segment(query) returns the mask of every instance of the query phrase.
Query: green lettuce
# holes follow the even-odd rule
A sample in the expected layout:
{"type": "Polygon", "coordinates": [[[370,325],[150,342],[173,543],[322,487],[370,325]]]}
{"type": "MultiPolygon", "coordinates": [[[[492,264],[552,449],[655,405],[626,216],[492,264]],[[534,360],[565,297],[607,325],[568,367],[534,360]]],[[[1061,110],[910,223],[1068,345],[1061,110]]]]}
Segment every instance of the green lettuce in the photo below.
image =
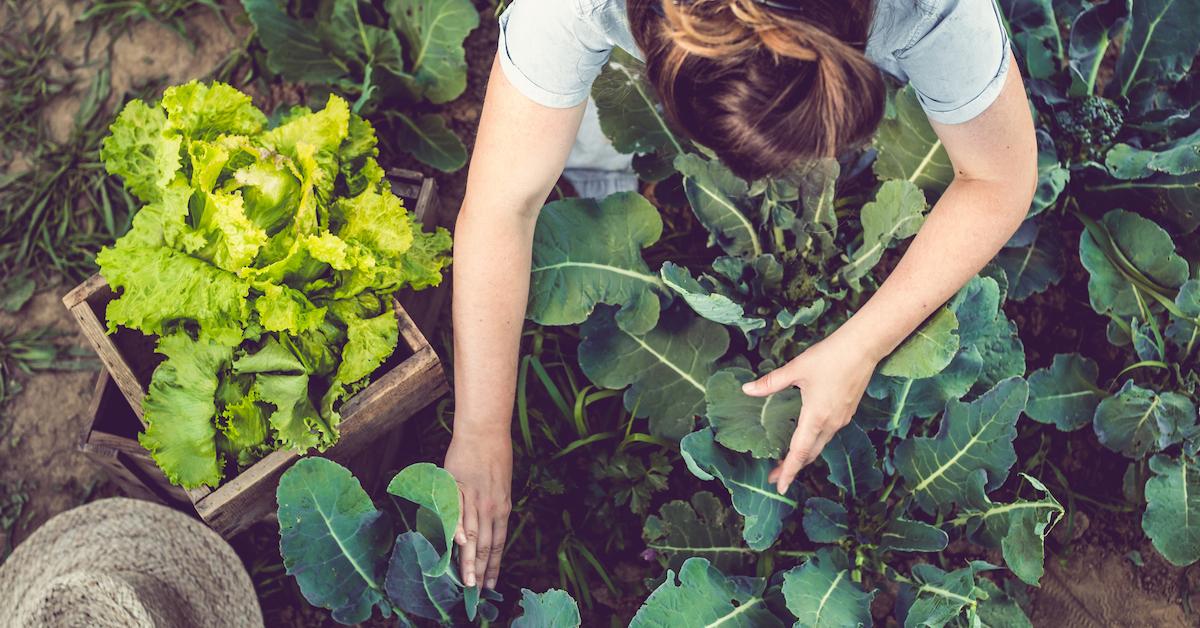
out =
{"type": "Polygon", "coordinates": [[[374,129],[335,94],[320,111],[296,107],[273,129],[248,96],[225,84],[195,82],[168,88],[158,104],[131,101],[120,113],[103,145],[102,157],[109,172],[122,178],[129,190],[145,203],[127,234],[97,255],[97,264],[116,295],[105,311],[110,334],[123,327],[158,337],[158,352],[168,357],[155,371],[143,407],[149,425],[140,439],[173,482],[187,488],[218,485],[227,469],[246,467],[273,449],[324,450],[337,443],[340,404],[369,383],[371,374],[391,356],[398,342],[398,321],[390,306],[393,293],[405,287],[416,289],[437,285],[449,260],[450,236],[444,229],[426,233],[389,186],[378,163],[374,129]]]}

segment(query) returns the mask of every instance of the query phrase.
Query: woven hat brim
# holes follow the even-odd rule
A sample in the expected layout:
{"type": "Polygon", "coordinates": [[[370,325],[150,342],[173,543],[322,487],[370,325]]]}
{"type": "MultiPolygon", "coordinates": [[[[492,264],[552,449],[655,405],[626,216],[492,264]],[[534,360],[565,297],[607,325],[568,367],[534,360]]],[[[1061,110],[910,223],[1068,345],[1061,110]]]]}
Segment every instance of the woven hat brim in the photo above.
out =
{"type": "Polygon", "coordinates": [[[93,502],[54,516],[13,551],[0,568],[0,606],[17,627],[54,580],[66,574],[85,571],[135,574],[140,579],[152,579],[173,598],[162,602],[179,613],[178,622],[186,626],[210,627],[263,627],[262,613],[250,578],[234,550],[211,529],[184,514],[155,503],[125,498],[110,498],[93,502]]]}

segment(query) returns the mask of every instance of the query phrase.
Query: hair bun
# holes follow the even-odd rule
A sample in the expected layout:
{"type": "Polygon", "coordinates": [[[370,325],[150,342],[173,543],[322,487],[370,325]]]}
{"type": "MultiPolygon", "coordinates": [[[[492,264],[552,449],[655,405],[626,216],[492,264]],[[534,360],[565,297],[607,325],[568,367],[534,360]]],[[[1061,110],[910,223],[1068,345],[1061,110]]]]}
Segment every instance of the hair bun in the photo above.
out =
{"type": "Polygon", "coordinates": [[[802,10],[773,9],[756,0],[690,0],[678,5],[672,0],[629,0],[628,11],[635,40],[646,56],[646,74],[661,99],[668,121],[693,139],[711,148],[734,173],[751,180],[790,169],[798,161],[835,155],[844,148],[867,141],[882,117],[885,91],[881,73],[863,54],[871,16],[871,0],[805,0],[802,10]],[[647,3],[661,3],[662,17],[647,9],[647,3]]]}

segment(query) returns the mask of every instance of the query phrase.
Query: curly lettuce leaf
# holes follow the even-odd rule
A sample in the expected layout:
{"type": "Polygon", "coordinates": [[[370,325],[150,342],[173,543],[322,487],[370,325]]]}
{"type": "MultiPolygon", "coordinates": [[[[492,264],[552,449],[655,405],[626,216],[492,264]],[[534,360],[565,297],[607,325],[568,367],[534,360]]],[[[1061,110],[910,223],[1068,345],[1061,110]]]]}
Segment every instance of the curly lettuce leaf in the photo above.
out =
{"type": "Polygon", "coordinates": [[[102,142],[100,156],[109,174],[120,176],[129,192],[147,204],[161,199],[161,191],[175,176],[181,167],[180,154],[182,143],[179,137],[168,136],[166,116],[161,108],[148,106],[142,100],[133,100],[126,104],[110,128],[110,133],[102,142]]]}
{"type": "Polygon", "coordinates": [[[263,328],[267,331],[295,334],[313,330],[320,326],[325,317],[326,308],[316,306],[301,292],[287,286],[268,284],[263,287],[263,295],[255,300],[254,306],[263,328]]]}
{"type": "Polygon", "coordinates": [[[411,288],[417,290],[439,285],[442,279],[442,271],[451,261],[449,253],[452,247],[451,234],[444,228],[438,226],[434,232],[422,232],[415,216],[411,216],[414,236],[413,243],[400,260],[403,271],[404,279],[411,288]]]}
{"type": "Polygon", "coordinates": [[[267,450],[269,432],[264,405],[259,401],[257,389],[251,388],[247,393],[231,403],[225,405],[218,427],[225,440],[225,446],[238,462],[239,467],[244,468],[258,459],[267,450]]]}
{"type": "Polygon", "coordinates": [[[192,322],[198,325],[201,336],[211,338],[222,344],[233,346],[242,340],[249,311],[248,297],[250,285],[233,274],[219,269],[203,261],[170,249],[128,246],[102,249],[96,258],[101,273],[119,297],[108,303],[106,314],[108,329],[111,334],[121,325],[148,334],[162,335],[171,331],[172,324],[192,322]]]}
{"type": "Polygon", "coordinates": [[[190,139],[211,139],[223,134],[234,135],[255,135],[263,130],[267,122],[266,116],[253,104],[249,96],[226,84],[217,81],[207,85],[196,80],[186,84],[170,87],[165,90],[160,104],[166,111],[169,128],[190,139]]]}
{"type": "Polygon", "coordinates": [[[154,372],[143,406],[147,428],[139,437],[139,442],[149,451],[171,482],[190,489],[205,485],[215,488],[222,478],[222,467],[216,453],[216,430],[213,419],[216,412],[215,397],[218,385],[218,373],[231,359],[234,347],[207,339],[193,340],[186,332],[178,331],[159,338],[155,351],[167,357],[154,372]]]}

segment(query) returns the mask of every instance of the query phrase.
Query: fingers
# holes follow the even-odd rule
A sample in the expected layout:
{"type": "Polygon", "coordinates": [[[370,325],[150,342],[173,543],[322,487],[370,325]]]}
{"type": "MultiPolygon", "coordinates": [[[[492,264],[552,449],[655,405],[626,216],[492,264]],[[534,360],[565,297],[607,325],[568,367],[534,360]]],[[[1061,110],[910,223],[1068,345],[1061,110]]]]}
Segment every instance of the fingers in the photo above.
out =
{"type": "Polygon", "coordinates": [[[506,513],[497,513],[497,517],[493,520],[492,547],[484,574],[485,586],[490,589],[495,589],[498,578],[501,556],[505,547],[508,517],[506,513]]]}
{"type": "Polygon", "coordinates": [[[476,570],[479,524],[478,514],[474,502],[468,502],[463,513],[465,543],[460,554],[460,569],[462,573],[464,585],[468,587],[476,586],[476,570]]]}
{"type": "Polygon", "coordinates": [[[493,526],[492,517],[487,509],[480,509],[477,548],[473,569],[473,576],[472,583],[477,582],[482,585],[489,559],[494,550],[493,541],[493,526]]]}
{"type": "Polygon", "coordinates": [[[465,508],[463,492],[460,487],[458,494],[460,516],[459,517],[458,522],[454,536],[455,541],[458,545],[463,546],[466,544],[466,539],[464,527],[464,518],[465,508]]]}
{"type": "Polygon", "coordinates": [[[783,463],[768,476],[768,480],[776,483],[778,493],[784,494],[800,470],[814,459],[819,451],[818,443],[822,437],[822,427],[824,420],[817,417],[805,407],[802,410],[783,463]],[[771,475],[776,476],[772,481],[771,475]]]}
{"type": "Polygon", "coordinates": [[[745,383],[742,388],[743,392],[748,395],[758,397],[770,395],[782,391],[793,384],[793,380],[785,367],[780,367],[753,381],[745,383]]]}

